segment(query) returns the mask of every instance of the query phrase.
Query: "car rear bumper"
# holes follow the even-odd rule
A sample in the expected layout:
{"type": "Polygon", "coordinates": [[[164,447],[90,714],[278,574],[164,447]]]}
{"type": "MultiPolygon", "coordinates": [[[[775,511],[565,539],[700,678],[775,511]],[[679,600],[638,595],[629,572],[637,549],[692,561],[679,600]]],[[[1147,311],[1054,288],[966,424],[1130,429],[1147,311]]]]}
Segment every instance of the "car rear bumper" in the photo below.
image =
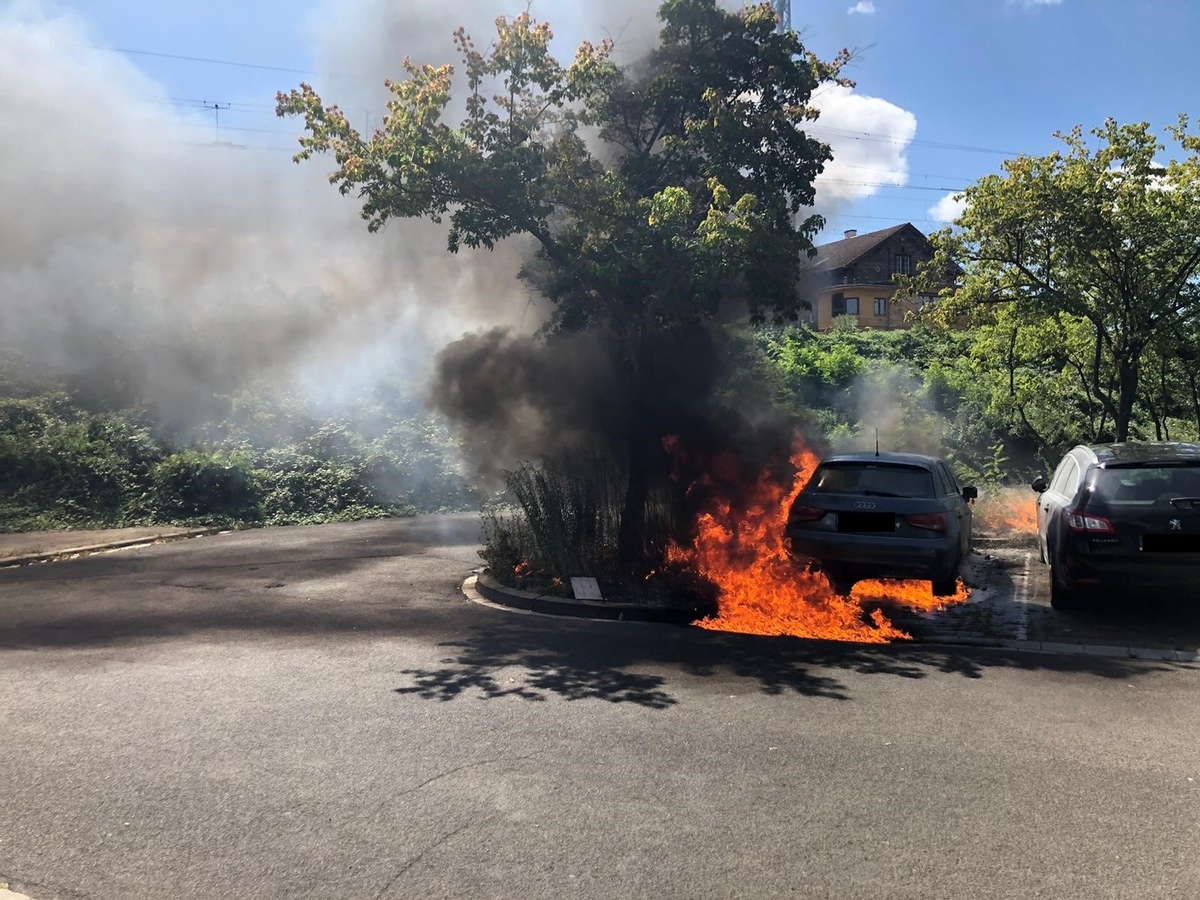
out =
{"type": "Polygon", "coordinates": [[[1156,592],[1161,590],[1200,591],[1200,555],[1190,554],[1185,557],[1172,559],[1159,555],[1143,557],[1124,556],[1111,559],[1085,555],[1068,555],[1062,559],[1062,581],[1070,588],[1093,588],[1156,592]]]}
{"type": "Polygon", "coordinates": [[[886,536],[822,533],[789,528],[787,532],[793,553],[827,565],[831,564],[853,569],[862,577],[899,578],[909,577],[936,580],[941,580],[949,577],[957,560],[956,548],[937,541],[886,536]]]}

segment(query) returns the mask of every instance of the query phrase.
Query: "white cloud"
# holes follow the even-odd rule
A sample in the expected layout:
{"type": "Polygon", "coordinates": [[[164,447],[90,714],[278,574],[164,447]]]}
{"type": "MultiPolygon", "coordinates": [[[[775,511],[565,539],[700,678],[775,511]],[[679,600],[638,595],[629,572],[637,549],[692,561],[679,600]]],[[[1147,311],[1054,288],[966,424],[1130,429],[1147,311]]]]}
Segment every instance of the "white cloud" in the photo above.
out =
{"type": "MultiPolygon", "coordinates": [[[[1019,0],[1020,4],[1027,10],[1045,7],[1062,5],[1063,0],[1019,0]]],[[[1019,1],[1017,0],[1009,0],[1010,5],[1019,1]]]]}
{"type": "Polygon", "coordinates": [[[822,113],[809,130],[813,136],[830,145],[834,157],[816,181],[818,210],[828,216],[841,204],[876,194],[883,185],[905,185],[908,180],[907,146],[916,134],[917,120],[912,113],[881,98],[859,94],[850,88],[832,85],[822,88],[814,97],[813,101],[822,113]]]}
{"type": "Polygon", "coordinates": [[[965,197],[962,193],[950,192],[945,195],[933,206],[927,212],[928,218],[941,222],[951,222],[960,216],[966,207],[965,197]]]}
{"type": "Polygon", "coordinates": [[[875,14],[876,10],[876,6],[872,0],[861,0],[847,10],[847,14],[853,15],[858,14],[870,16],[875,14]]]}

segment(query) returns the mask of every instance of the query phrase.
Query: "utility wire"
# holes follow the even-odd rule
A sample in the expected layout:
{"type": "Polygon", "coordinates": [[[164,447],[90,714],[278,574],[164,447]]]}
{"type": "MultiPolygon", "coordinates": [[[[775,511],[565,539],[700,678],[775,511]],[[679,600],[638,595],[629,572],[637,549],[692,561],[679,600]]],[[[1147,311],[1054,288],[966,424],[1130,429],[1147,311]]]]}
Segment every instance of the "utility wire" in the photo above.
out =
{"type": "MultiPolygon", "coordinates": [[[[229,106],[232,112],[241,112],[249,114],[258,114],[257,110],[275,110],[275,104],[238,102],[228,102],[223,104],[223,108],[229,106]]],[[[201,107],[211,101],[189,98],[168,97],[165,99],[173,105],[201,107]]]]}
{"type": "Polygon", "coordinates": [[[936,148],[1010,156],[1018,156],[1022,154],[1018,151],[926,140],[914,138],[906,141],[890,136],[880,135],[868,132],[860,132],[837,128],[832,126],[813,125],[804,130],[811,132],[821,133],[858,140],[907,146],[912,145],[926,146],[936,148]]]}
{"type": "MultiPolygon", "coordinates": [[[[866,132],[860,132],[817,123],[807,127],[807,131],[840,136],[858,140],[892,144],[925,146],[933,148],[1011,156],[1021,155],[1017,151],[919,139],[914,138],[906,141],[890,136],[866,132]]],[[[319,76],[323,75],[315,71],[225,60],[127,48],[105,47],[97,45],[88,45],[95,49],[114,52],[245,68],[304,75],[319,76]]]]}
{"type": "Polygon", "coordinates": [[[134,49],[88,45],[93,49],[126,54],[147,56],[211,64],[305,75],[319,76],[322,74],[313,71],[274,66],[183,55],[134,49]]]}

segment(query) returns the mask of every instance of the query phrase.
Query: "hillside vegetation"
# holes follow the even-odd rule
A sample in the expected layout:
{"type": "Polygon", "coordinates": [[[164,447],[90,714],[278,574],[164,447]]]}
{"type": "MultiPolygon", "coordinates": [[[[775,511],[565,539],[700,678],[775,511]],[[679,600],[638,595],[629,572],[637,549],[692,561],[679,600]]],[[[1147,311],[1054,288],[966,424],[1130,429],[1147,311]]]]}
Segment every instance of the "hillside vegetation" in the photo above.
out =
{"type": "Polygon", "coordinates": [[[88,408],[62,386],[22,384],[10,379],[0,386],[0,531],[17,531],[166,524],[275,525],[315,523],[473,508],[479,505],[473,488],[461,470],[456,446],[443,424],[425,412],[419,401],[398,391],[380,390],[374,397],[330,417],[304,400],[249,389],[227,399],[225,418],[185,431],[163,429],[146,408],[88,408]]]}
{"type": "MultiPolygon", "coordinates": [[[[305,400],[249,389],[228,398],[226,416],[185,433],[162,429],[147,409],[87,407],[61,385],[32,385],[10,377],[0,382],[0,531],[161,524],[216,524],[234,526],[306,524],[439,511],[478,509],[490,494],[471,478],[446,423],[428,411],[412,390],[393,385],[334,415],[305,400]]],[[[774,417],[799,429],[818,448],[872,447],[877,433],[882,449],[937,453],[947,458],[962,481],[985,486],[1026,481],[1051,469],[1062,451],[1077,443],[1112,439],[1100,429],[1085,383],[1047,354],[1012,355],[995,329],[863,331],[847,319],[823,334],[804,327],[745,329],[732,335],[733,360],[724,385],[731,396],[747,381],[767,390],[774,417]]],[[[1197,439],[1197,431],[1183,404],[1174,416],[1161,404],[1147,405],[1131,426],[1135,438],[1197,439]]]]}

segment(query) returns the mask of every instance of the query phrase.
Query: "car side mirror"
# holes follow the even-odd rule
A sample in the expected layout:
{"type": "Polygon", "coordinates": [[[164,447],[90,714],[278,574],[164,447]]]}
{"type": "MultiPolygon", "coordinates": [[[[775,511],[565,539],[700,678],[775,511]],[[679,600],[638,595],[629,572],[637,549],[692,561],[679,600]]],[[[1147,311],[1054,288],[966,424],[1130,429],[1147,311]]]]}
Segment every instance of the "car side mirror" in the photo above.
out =
{"type": "Polygon", "coordinates": [[[974,501],[978,499],[978,489],[974,486],[965,486],[962,490],[962,495],[965,500],[970,501],[974,501]]]}
{"type": "Polygon", "coordinates": [[[1044,477],[1038,476],[1031,484],[1032,489],[1039,494],[1044,492],[1048,489],[1048,485],[1044,477]]]}

